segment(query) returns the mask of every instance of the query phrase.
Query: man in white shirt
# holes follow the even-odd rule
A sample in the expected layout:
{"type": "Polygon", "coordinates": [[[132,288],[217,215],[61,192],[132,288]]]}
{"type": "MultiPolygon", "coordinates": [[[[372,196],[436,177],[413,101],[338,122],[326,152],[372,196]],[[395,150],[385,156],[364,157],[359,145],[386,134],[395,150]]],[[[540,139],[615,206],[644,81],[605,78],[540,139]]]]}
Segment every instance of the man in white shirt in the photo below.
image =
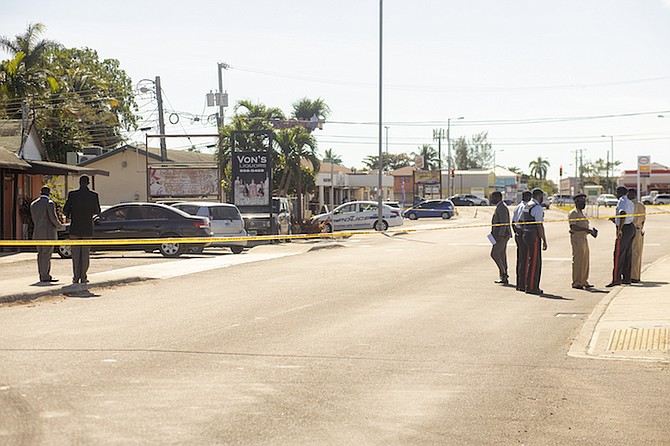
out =
{"type": "Polygon", "coordinates": [[[532,193],[528,189],[522,192],[521,202],[516,207],[513,213],[512,222],[513,223],[512,228],[514,232],[514,236],[517,247],[516,264],[516,291],[525,291],[525,281],[526,263],[527,249],[523,241],[523,227],[519,223],[521,219],[525,205],[532,199],[532,193]]]}
{"type": "Polygon", "coordinates": [[[632,250],[632,243],[635,236],[634,217],[635,209],[634,203],[627,197],[627,187],[621,186],[617,188],[617,196],[619,199],[616,209],[616,217],[611,219],[617,226],[617,235],[614,252],[613,278],[611,283],[605,286],[611,287],[623,284],[631,284],[632,250]]]}

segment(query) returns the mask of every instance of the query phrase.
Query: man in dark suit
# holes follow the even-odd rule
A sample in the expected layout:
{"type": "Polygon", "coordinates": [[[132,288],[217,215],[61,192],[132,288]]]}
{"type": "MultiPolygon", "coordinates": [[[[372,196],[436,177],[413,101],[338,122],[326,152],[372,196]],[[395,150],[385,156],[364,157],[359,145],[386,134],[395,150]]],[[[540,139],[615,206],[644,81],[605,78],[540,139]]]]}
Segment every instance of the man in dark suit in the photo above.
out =
{"type": "MultiPolygon", "coordinates": [[[[97,193],[89,189],[89,179],[87,175],[80,177],[80,188],[69,193],[64,209],[64,213],[71,221],[69,231],[69,237],[74,240],[83,239],[91,239],[93,235],[93,216],[100,213],[100,209],[99,198],[97,193]]],[[[87,274],[90,262],[89,257],[90,249],[90,245],[72,246],[73,274],[73,283],[88,283],[87,274]]]]}
{"type": "Polygon", "coordinates": [[[505,285],[509,284],[508,276],[508,269],[506,251],[508,241],[511,237],[510,218],[509,211],[502,199],[502,195],[500,191],[494,191],[491,195],[491,204],[497,205],[492,218],[492,227],[491,234],[495,242],[492,247],[491,252],[491,256],[499,269],[500,279],[494,282],[505,285]]]}
{"type": "MultiPolygon", "coordinates": [[[[57,216],[54,202],[50,198],[50,188],[45,186],[41,190],[41,196],[30,204],[31,217],[34,224],[33,240],[57,240],[57,232],[62,226],[57,216]]],[[[50,275],[51,263],[51,257],[54,247],[52,246],[37,246],[37,258],[39,278],[40,282],[49,283],[59,281],[50,275]]]]}

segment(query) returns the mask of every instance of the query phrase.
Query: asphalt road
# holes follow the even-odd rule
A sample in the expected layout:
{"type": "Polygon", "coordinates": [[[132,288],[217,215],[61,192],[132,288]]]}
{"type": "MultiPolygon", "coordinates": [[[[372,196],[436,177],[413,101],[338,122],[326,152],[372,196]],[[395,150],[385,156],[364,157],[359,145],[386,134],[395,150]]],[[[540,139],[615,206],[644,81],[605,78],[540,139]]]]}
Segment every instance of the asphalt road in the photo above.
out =
{"type": "MultiPolygon", "coordinates": [[[[670,367],[666,364],[578,359],[565,355],[587,316],[602,297],[611,272],[613,225],[605,220],[596,223],[601,235],[591,242],[592,282],[601,288],[591,293],[570,288],[570,249],[566,223],[548,223],[549,249],[545,254],[542,287],[548,296],[531,296],[492,283],[496,276],[484,227],[457,229],[458,224],[487,224],[492,209],[479,207],[475,218],[472,209],[445,223],[454,228],[395,236],[358,236],[341,242],[338,247],[275,260],[247,264],[170,279],[104,289],[91,298],[36,301],[28,305],[0,307],[0,442],[6,444],[326,444],[423,445],[446,444],[668,444],[670,433],[670,367]]],[[[668,253],[667,215],[648,218],[646,263],[668,253]]],[[[565,214],[549,210],[547,218],[565,218],[565,214]]],[[[513,268],[513,242],[507,253],[513,268]]],[[[405,227],[426,225],[421,219],[405,227]]]]}

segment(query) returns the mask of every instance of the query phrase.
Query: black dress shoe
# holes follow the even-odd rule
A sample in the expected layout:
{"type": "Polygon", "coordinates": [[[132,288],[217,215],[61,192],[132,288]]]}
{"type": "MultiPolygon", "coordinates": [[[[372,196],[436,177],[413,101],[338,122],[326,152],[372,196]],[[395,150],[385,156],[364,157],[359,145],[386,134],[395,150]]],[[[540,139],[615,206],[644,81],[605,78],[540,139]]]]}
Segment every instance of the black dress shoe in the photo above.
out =
{"type": "Polygon", "coordinates": [[[621,282],[612,282],[608,284],[607,283],[606,287],[612,287],[616,286],[621,285],[621,282]]]}
{"type": "Polygon", "coordinates": [[[501,284],[508,285],[509,283],[510,282],[506,279],[500,279],[493,282],[497,284],[501,284]]]}
{"type": "Polygon", "coordinates": [[[572,285],[572,288],[577,289],[583,290],[585,287],[581,285],[572,285]]]}
{"type": "Polygon", "coordinates": [[[539,289],[535,289],[537,290],[526,290],[525,293],[528,294],[537,295],[541,295],[543,294],[543,290],[539,289]]]}
{"type": "Polygon", "coordinates": [[[585,287],[583,288],[588,289],[593,288],[594,286],[590,284],[587,284],[583,286],[585,287]]]}
{"type": "Polygon", "coordinates": [[[631,281],[623,281],[622,284],[629,285],[631,284],[631,281]]]}
{"type": "Polygon", "coordinates": [[[631,282],[634,283],[640,283],[642,282],[638,279],[631,279],[631,282]]]}

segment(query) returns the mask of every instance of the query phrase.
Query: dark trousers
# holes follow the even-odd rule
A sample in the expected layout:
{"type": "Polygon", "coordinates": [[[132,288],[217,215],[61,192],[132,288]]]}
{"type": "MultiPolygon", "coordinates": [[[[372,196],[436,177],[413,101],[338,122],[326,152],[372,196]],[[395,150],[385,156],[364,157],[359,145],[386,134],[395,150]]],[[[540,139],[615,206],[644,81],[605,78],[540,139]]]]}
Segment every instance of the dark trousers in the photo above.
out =
{"type": "Polygon", "coordinates": [[[542,266],[541,241],[538,233],[534,231],[530,231],[528,232],[524,232],[523,239],[527,249],[525,279],[525,291],[539,291],[539,286],[542,266]]]}
{"type": "MultiPolygon", "coordinates": [[[[72,246],[73,276],[73,283],[87,283],[87,273],[90,262],[90,245],[84,246],[72,246]]],[[[80,240],[91,239],[91,237],[80,237],[71,235],[69,239],[80,240]]]]}
{"type": "Polygon", "coordinates": [[[523,235],[515,234],[515,241],[517,246],[516,263],[516,290],[525,290],[525,280],[527,252],[527,248],[522,236],[523,235]]]}
{"type": "Polygon", "coordinates": [[[51,279],[50,271],[51,267],[51,258],[54,248],[53,246],[37,246],[37,256],[38,272],[40,281],[45,282],[51,279]]]}
{"type": "Polygon", "coordinates": [[[632,252],[632,242],[635,236],[635,228],[633,224],[625,224],[621,229],[616,239],[614,252],[613,283],[631,283],[632,252]]]}
{"type": "Polygon", "coordinates": [[[509,237],[501,237],[500,239],[496,240],[496,244],[493,245],[491,251],[491,256],[497,266],[499,270],[500,280],[508,280],[508,268],[506,250],[509,237]]]}

